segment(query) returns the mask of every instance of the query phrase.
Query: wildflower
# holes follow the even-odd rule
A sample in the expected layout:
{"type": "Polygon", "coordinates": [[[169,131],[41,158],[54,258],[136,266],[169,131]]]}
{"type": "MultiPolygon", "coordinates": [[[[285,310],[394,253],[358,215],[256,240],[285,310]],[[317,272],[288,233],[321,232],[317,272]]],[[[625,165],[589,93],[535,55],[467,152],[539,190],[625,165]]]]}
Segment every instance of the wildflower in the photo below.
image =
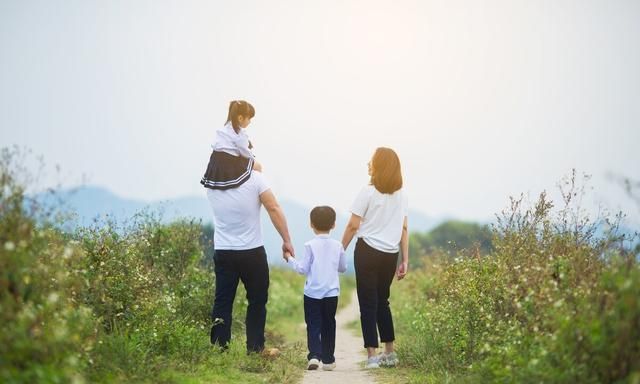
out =
{"type": "Polygon", "coordinates": [[[48,297],[47,300],[49,303],[54,304],[59,300],[59,296],[56,292],[52,292],[48,297]]]}
{"type": "Polygon", "coordinates": [[[73,252],[71,248],[69,247],[65,247],[62,257],[65,259],[67,259],[71,256],[73,252]]]}
{"type": "Polygon", "coordinates": [[[13,251],[15,248],[15,244],[11,241],[6,241],[4,245],[4,249],[7,251],[13,251]]]}

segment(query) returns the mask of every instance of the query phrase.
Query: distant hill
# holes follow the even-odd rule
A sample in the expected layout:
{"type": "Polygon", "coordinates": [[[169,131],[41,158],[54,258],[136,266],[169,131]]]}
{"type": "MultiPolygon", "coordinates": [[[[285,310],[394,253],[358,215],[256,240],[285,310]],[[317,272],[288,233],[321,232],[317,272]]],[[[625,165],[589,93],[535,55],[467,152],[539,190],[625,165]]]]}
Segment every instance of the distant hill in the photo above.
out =
{"type": "MultiPolygon", "coordinates": [[[[169,222],[181,218],[194,218],[206,223],[212,223],[212,212],[204,193],[200,196],[194,196],[150,202],[121,197],[104,188],[92,186],[84,186],[76,188],[57,191],[55,194],[42,194],[35,196],[36,200],[48,207],[59,207],[65,211],[75,212],[76,216],[73,225],[78,226],[87,226],[108,216],[117,222],[121,223],[131,218],[135,214],[143,210],[159,214],[164,222],[169,222]]],[[[303,243],[314,236],[310,228],[308,215],[311,208],[289,200],[279,200],[286,215],[291,235],[297,248],[300,249],[303,243]]],[[[272,263],[279,264],[281,241],[278,234],[270,223],[268,216],[263,210],[262,218],[266,250],[272,263]]],[[[441,220],[433,219],[418,211],[410,210],[409,214],[411,231],[425,232],[439,224],[441,220]]],[[[338,215],[336,226],[332,236],[339,240],[348,218],[343,215],[338,215]]]]}

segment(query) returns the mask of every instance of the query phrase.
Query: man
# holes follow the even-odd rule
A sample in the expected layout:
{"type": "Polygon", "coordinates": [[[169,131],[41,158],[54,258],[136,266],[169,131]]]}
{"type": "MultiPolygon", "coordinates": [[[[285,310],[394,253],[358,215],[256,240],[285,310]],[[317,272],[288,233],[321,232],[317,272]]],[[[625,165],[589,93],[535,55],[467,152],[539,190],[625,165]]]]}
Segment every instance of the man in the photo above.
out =
{"type": "Polygon", "coordinates": [[[266,209],[274,226],[283,240],[282,251],[294,254],[285,216],[274,195],[260,172],[253,171],[249,179],[235,189],[207,189],[207,196],[213,210],[214,224],[215,299],[212,312],[213,324],[211,331],[211,343],[226,348],[231,338],[232,308],[239,280],[244,284],[248,303],[246,319],[247,352],[261,352],[264,348],[264,334],[269,282],[269,271],[260,222],[260,212],[262,205],[266,209]]]}

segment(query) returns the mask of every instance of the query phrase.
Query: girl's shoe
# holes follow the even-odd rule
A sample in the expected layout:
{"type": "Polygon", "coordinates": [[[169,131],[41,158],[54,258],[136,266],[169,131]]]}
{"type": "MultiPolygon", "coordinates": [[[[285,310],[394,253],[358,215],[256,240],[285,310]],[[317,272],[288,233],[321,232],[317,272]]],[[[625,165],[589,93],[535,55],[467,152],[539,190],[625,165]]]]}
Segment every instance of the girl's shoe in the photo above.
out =
{"type": "Polygon", "coordinates": [[[378,357],[379,365],[383,367],[395,367],[399,362],[396,352],[387,353],[383,352],[378,357]]]}
{"type": "Polygon", "coordinates": [[[336,368],[336,364],[334,361],[333,363],[325,364],[323,363],[322,369],[326,371],[331,371],[335,369],[336,368]]]}
{"type": "Polygon", "coordinates": [[[368,358],[365,367],[367,369],[376,369],[380,367],[378,360],[378,356],[373,356],[368,358]]]}
{"type": "Polygon", "coordinates": [[[319,359],[313,358],[308,361],[307,370],[315,370],[319,367],[320,361],[318,360],[319,359]]]}

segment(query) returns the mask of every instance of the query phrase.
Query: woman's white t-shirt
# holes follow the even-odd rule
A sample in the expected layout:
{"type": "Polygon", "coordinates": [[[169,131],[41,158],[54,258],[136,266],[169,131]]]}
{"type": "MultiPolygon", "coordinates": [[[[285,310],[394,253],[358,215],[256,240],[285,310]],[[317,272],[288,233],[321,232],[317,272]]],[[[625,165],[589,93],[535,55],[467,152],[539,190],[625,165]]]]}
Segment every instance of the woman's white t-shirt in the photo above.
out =
{"type": "Polygon", "coordinates": [[[402,189],[397,191],[392,194],[384,194],[380,192],[372,185],[367,185],[360,192],[352,205],[351,210],[352,213],[362,218],[361,224],[357,233],[357,237],[361,238],[370,246],[380,251],[392,253],[398,252],[405,217],[408,217],[408,200],[402,189]]]}

